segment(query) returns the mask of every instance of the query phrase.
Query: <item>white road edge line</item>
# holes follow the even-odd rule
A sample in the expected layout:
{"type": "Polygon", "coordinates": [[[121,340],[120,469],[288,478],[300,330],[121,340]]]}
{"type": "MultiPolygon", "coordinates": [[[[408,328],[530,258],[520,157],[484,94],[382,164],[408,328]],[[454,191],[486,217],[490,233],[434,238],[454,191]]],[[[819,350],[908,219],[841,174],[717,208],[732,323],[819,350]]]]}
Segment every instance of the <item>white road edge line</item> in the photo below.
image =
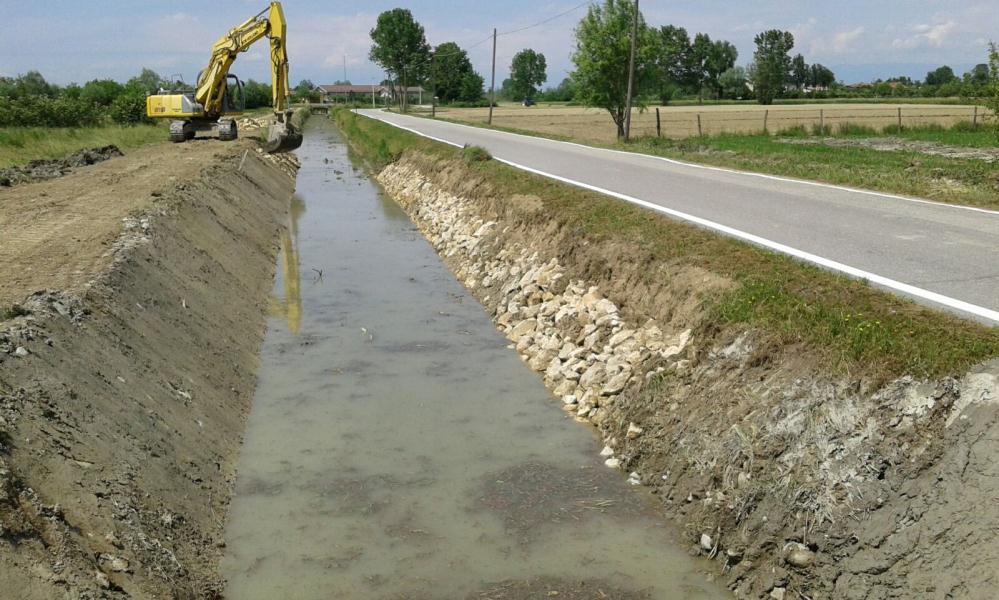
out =
{"type": "MultiPolygon", "coordinates": [[[[793,178],[694,163],[648,154],[591,146],[579,143],[522,134],[495,129],[477,127],[447,120],[438,120],[437,122],[464,128],[491,132],[545,142],[568,145],[591,151],[619,154],[634,158],[660,161],[679,166],[730,174],[823,188],[908,202],[929,205],[946,209],[955,209],[999,216],[999,211],[964,205],[947,203],[851,187],[793,178]]],[[[389,121],[378,119],[388,124],[389,121]]]]}
{"type": "MultiPolygon", "coordinates": [[[[542,171],[504,159],[493,158],[498,161],[515,168],[577,187],[609,196],[687,221],[701,226],[808,262],[912,296],[916,297],[999,324],[999,312],[895,280],[807,252],[743,231],[725,225],[624,194],[542,171]]],[[[428,139],[461,148],[463,145],[440,138],[382,119],[374,119],[428,139]]]]}

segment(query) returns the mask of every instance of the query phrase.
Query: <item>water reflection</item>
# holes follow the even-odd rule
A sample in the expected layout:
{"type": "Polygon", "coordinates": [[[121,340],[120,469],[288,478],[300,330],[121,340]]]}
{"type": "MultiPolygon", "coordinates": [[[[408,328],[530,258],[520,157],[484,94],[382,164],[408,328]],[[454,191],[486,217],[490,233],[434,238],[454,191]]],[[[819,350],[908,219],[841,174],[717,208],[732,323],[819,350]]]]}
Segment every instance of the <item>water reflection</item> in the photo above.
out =
{"type": "Polygon", "coordinates": [[[290,201],[289,213],[286,225],[280,236],[280,250],[279,263],[282,269],[278,276],[282,282],[283,298],[271,297],[271,315],[285,318],[289,332],[297,335],[301,330],[302,312],[301,278],[300,269],[300,254],[298,246],[298,235],[299,221],[306,211],[305,203],[300,196],[295,194],[290,201]]]}

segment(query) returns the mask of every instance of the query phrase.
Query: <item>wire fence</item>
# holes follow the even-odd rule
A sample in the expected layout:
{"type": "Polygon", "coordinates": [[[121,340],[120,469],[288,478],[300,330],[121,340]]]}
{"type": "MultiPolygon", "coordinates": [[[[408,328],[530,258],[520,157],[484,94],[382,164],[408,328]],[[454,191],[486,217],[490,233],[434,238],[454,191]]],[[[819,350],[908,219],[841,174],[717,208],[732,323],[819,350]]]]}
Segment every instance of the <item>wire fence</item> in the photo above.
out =
{"type": "MultiPolygon", "coordinates": [[[[984,107],[959,105],[936,107],[913,105],[865,108],[848,106],[796,108],[784,107],[749,107],[733,110],[708,109],[701,111],[684,108],[652,108],[632,113],[632,137],[654,137],[683,138],[731,133],[780,133],[803,128],[811,133],[830,133],[861,127],[877,132],[931,126],[951,127],[960,124],[975,129],[994,122],[994,115],[984,107]]],[[[616,128],[606,112],[569,107],[564,109],[505,109],[494,114],[494,124],[521,129],[534,130],[584,139],[607,141],[616,138],[616,128]]],[[[467,115],[478,121],[478,115],[467,115]]]]}

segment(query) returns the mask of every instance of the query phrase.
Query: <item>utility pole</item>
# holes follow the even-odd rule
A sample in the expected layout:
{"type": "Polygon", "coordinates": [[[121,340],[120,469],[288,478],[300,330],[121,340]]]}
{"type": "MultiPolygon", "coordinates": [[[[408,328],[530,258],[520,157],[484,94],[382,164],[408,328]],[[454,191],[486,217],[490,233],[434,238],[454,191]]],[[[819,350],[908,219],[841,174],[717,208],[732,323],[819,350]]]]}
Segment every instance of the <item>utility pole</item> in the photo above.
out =
{"type": "Polygon", "coordinates": [[[639,0],[635,0],[634,5],[634,15],[631,39],[631,48],[629,66],[629,73],[627,91],[627,97],[625,117],[624,138],[626,142],[630,139],[630,135],[632,103],[634,88],[635,60],[636,56],[639,15],[639,0]]]}
{"type": "Polygon", "coordinates": [[[346,59],[346,54],[344,54],[343,57],[343,75],[344,75],[343,80],[346,84],[347,80],[346,59]]]}
{"type": "Polygon", "coordinates": [[[495,102],[495,81],[496,59],[497,33],[497,29],[494,28],[492,59],[492,71],[490,93],[489,114],[487,123],[491,125],[493,113],[493,106],[495,102]]]}

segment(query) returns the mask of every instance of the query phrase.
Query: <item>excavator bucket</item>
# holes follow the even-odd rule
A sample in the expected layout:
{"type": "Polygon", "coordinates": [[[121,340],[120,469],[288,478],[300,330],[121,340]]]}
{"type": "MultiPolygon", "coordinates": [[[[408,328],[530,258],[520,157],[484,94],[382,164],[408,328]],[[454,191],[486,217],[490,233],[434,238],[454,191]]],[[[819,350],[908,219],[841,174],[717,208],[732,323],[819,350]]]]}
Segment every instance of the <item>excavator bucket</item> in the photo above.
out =
{"type": "Polygon", "coordinates": [[[277,119],[270,127],[267,141],[264,148],[267,153],[273,154],[291,151],[300,147],[303,141],[303,136],[291,122],[291,110],[286,115],[278,115],[277,119]]]}

